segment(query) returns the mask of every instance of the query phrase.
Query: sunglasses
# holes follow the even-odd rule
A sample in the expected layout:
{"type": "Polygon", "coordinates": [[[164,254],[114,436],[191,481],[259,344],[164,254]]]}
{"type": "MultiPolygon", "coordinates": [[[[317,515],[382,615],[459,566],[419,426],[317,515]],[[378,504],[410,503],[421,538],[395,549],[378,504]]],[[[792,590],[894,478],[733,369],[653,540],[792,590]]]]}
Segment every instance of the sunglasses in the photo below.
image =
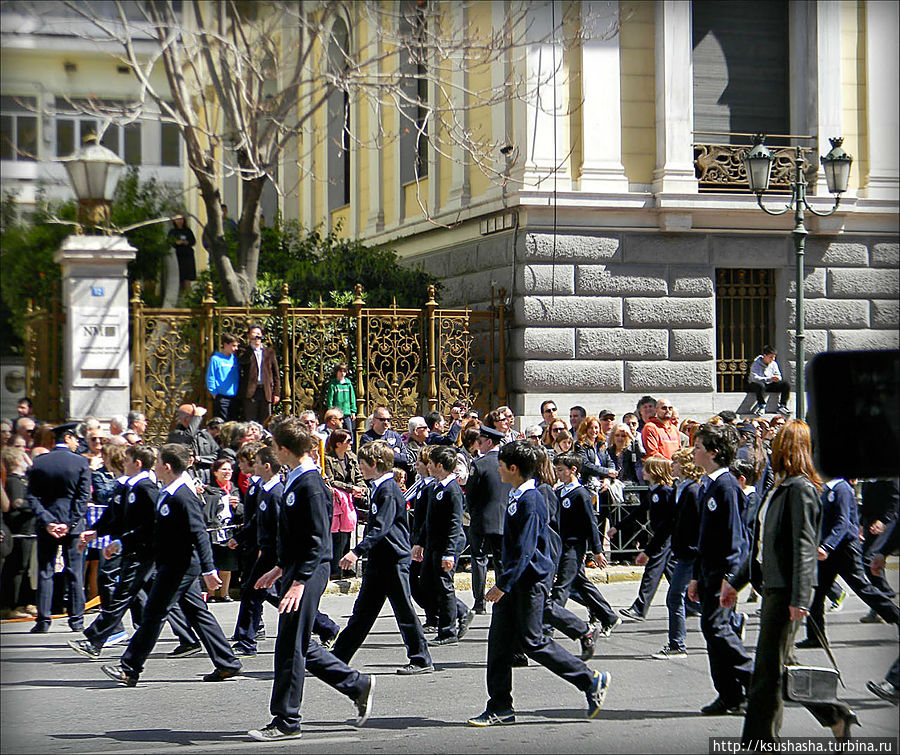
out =
{"type": "Polygon", "coordinates": [[[557,411],[557,407],[547,407],[549,408],[545,408],[543,413],[553,413],[557,411]]]}

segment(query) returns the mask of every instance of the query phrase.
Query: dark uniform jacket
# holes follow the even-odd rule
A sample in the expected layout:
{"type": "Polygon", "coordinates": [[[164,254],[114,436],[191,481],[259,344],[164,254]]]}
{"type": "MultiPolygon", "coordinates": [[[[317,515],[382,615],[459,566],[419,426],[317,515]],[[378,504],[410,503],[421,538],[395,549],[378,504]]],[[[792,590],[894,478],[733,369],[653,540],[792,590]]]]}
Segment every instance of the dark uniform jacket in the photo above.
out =
{"type": "Polygon", "coordinates": [[[497,587],[506,594],[519,584],[529,586],[545,580],[555,568],[551,555],[548,533],[549,525],[549,510],[543,495],[532,486],[524,490],[520,488],[512,492],[507,506],[504,527],[500,574],[497,579],[497,587]]]}
{"type": "Polygon", "coordinates": [[[260,560],[273,565],[277,562],[278,528],[281,504],[283,499],[284,485],[277,476],[270,479],[268,483],[260,483],[260,489],[257,495],[256,533],[258,546],[260,551],[260,560]]]}
{"type": "Polygon", "coordinates": [[[822,508],[821,523],[821,537],[820,544],[826,551],[833,552],[844,542],[858,540],[859,534],[859,528],[857,507],[853,489],[846,480],[840,479],[833,487],[824,486],[820,496],[820,500],[822,508]]]}
{"type": "Polygon", "coordinates": [[[250,479],[247,491],[243,497],[242,524],[237,530],[233,531],[232,537],[238,542],[239,546],[244,553],[256,552],[258,548],[257,522],[258,518],[258,506],[262,485],[261,479],[254,475],[250,479]]]}
{"type": "Polygon", "coordinates": [[[557,491],[559,502],[559,519],[560,535],[564,544],[571,545],[575,544],[582,545],[594,553],[602,552],[602,541],[600,537],[592,504],[592,495],[579,483],[562,486],[557,491]]]}
{"type": "Polygon", "coordinates": [[[562,549],[562,540],[560,534],[560,503],[556,492],[548,483],[542,483],[537,488],[542,495],[548,507],[548,523],[547,534],[550,551],[550,555],[554,565],[554,572],[558,565],[562,549]]]}
{"type": "Polygon", "coordinates": [[[91,498],[91,476],[89,462],[83,457],[74,453],[64,446],[57,445],[53,450],[36,458],[29,474],[28,502],[42,528],[51,523],[68,524],[70,536],[84,531],[84,519],[86,507],[91,498]]]}
{"type": "Polygon", "coordinates": [[[499,471],[499,454],[493,451],[473,461],[466,487],[466,498],[470,519],[470,528],[474,533],[503,535],[503,526],[510,488],[509,484],[501,482],[499,471]]]}
{"type": "Polygon", "coordinates": [[[698,483],[692,481],[683,488],[675,504],[676,512],[671,544],[673,554],[677,559],[687,560],[695,558],[698,554],[698,544],[700,520],[700,487],[698,483]]]}
{"type": "Polygon", "coordinates": [[[188,572],[207,573],[215,570],[209,536],[207,532],[202,503],[184,477],[161,491],[157,499],[153,546],[157,567],[161,569],[168,567],[188,572]]]}
{"type": "Polygon", "coordinates": [[[865,480],[862,485],[862,503],[861,512],[862,526],[867,530],[872,523],[879,520],[886,525],[897,517],[900,500],[900,481],[895,478],[880,480],[865,480]]]}
{"type": "Polygon", "coordinates": [[[283,496],[278,529],[278,562],[283,572],[283,585],[288,588],[293,581],[304,582],[311,577],[320,564],[330,562],[332,557],[331,527],[333,511],[333,496],[316,467],[311,462],[290,472],[283,496]]]}
{"type": "MultiPolygon", "coordinates": [[[[416,482],[416,488],[410,503],[413,519],[413,524],[411,534],[411,543],[425,547],[425,530],[428,506],[432,489],[436,481],[432,478],[419,478],[416,482]]],[[[408,487],[408,493],[413,492],[408,487]]]]}
{"type": "Polygon", "coordinates": [[[663,485],[657,485],[641,492],[639,505],[633,509],[619,524],[617,529],[627,532],[634,528],[643,517],[649,514],[649,528],[652,534],[648,542],[643,544],[643,550],[647,553],[656,553],[665,547],[674,530],[676,519],[676,510],[674,502],[675,492],[673,486],[663,485]]]}
{"type": "Polygon", "coordinates": [[[730,583],[745,561],[749,550],[748,539],[741,515],[743,507],[743,494],[737,480],[725,469],[715,480],[709,481],[700,498],[700,526],[698,544],[699,556],[695,564],[694,576],[707,584],[713,584],[725,577],[730,583]]]}
{"type": "Polygon", "coordinates": [[[95,525],[98,536],[109,535],[121,542],[123,553],[133,554],[139,557],[150,557],[153,552],[153,542],[157,500],[159,495],[159,488],[150,478],[147,472],[142,473],[126,481],[121,490],[119,500],[105,510],[95,525]]]}
{"type": "Polygon", "coordinates": [[[464,498],[460,487],[454,478],[445,485],[437,481],[431,486],[426,515],[424,542],[419,543],[432,552],[448,558],[456,558],[464,539],[463,520],[464,498]]]}
{"type": "Polygon", "coordinates": [[[358,556],[368,555],[371,563],[378,559],[401,560],[409,560],[411,551],[409,526],[405,499],[391,472],[390,477],[379,484],[372,493],[369,515],[366,524],[363,538],[352,551],[358,556]]]}

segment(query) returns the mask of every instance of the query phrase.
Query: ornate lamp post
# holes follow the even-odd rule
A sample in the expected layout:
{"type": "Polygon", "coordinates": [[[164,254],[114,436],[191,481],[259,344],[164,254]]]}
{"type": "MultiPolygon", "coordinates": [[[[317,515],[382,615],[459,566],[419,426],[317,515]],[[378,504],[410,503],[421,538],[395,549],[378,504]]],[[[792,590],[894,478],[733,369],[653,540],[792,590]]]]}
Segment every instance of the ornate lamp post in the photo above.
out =
{"type": "Polygon", "coordinates": [[[804,224],[806,210],[817,216],[824,217],[834,214],[840,205],[841,194],[847,190],[852,159],[842,148],[843,138],[830,138],[832,149],[821,160],[825,174],[828,191],[836,196],[833,207],[828,212],[817,212],[807,201],[807,185],[803,176],[804,159],[800,146],[796,147],[794,162],[794,179],[791,183],[791,198],[783,209],[776,211],[766,208],[762,201],[762,195],[768,188],[773,158],[772,154],[765,144],[765,135],[760,134],[755,138],[751,149],[743,155],[743,161],[749,184],[750,190],[756,194],[759,207],[769,215],[778,216],[794,210],[794,228],[792,232],[795,246],[796,272],[795,354],[797,367],[796,404],[795,416],[800,419],[805,418],[805,347],[804,268],[805,242],[808,232],[804,224]]]}
{"type": "Polygon", "coordinates": [[[85,139],[85,144],[72,155],[61,160],[66,170],[79,204],[78,221],[85,225],[94,227],[109,224],[110,203],[116,186],[126,164],[115,153],[99,144],[96,134],[85,139]]]}

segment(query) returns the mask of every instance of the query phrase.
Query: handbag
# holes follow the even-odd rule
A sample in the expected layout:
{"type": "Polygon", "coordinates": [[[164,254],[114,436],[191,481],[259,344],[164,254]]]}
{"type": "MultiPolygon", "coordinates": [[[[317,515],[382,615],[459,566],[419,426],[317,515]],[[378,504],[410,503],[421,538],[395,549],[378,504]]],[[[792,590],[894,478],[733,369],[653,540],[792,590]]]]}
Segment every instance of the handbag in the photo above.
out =
{"type": "MultiPolygon", "coordinates": [[[[838,683],[844,686],[838,667],[826,638],[810,616],[809,620],[833,667],[829,668],[794,664],[786,664],[783,673],[783,699],[799,703],[838,703],[837,692],[838,683]]],[[[796,632],[796,626],[791,634],[791,644],[793,644],[793,636],[796,632]]]]}

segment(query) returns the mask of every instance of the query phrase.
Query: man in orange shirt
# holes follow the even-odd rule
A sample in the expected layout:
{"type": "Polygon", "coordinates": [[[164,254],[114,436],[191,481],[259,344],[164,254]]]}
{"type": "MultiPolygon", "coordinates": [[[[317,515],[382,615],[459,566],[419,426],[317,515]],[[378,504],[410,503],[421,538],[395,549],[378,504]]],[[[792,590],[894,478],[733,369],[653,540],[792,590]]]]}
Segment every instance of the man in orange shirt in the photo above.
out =
{"type": "Polygon", "coordinates": [[[667,398],[657,398],[656,417],[651,417],[644,426],[642,432],[642,438],[647,457],[656,455],[671,460],[673,453],[681,447],[681,441],[679,432],[673,418],[674,406],[667,398]]]}

